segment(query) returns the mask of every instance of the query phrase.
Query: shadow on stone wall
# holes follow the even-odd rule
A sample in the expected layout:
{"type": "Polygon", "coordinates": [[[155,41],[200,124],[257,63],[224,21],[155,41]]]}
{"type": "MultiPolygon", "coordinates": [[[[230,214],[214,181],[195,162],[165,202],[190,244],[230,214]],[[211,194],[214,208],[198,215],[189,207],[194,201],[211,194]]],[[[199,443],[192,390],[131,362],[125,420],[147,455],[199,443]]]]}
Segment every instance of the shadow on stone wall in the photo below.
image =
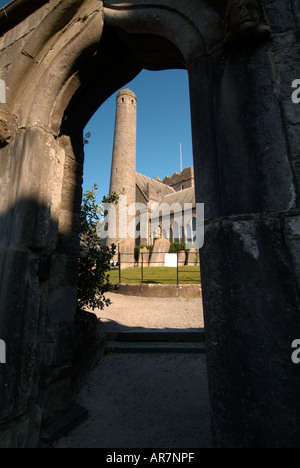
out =
{"type": "Polygon", "coordinates": [[[76,305],[77,260],[79,249],[79,240],[78,231],[73,231],[68,235],[59,234],[59,222],[51,218],[49,205],[39,203],[29,198],[20,201],[0,217],[0,339],[6,342],[6,364],[0,364],[0,447],[34,447],[38,445],[41,424],[45,425],[56,419],[58,415],[68,410],[72,397],[72,363],[75,337],[74,324],[74,316],[76,305]]]}
{"type": "Polygon", "coordinates": [[[67,415],[74,413],[76,418],[84,413],[81,409],[73,411],[74,390],[89,368],[89,364],[104,350],[105,331],[101,325],[84,327],[74,322],[79,246],[79,234],[78,220],[74,214],[73,229],[67,234],[60,232],[60,220],[52,220],[49,205],[28,198],[21,200],[0,217],[0,339],[5,341],[7,354],[6,364],[0,364],[0,448],[38,447],[42,441],[48,443],[61,433],[67,415]]]}

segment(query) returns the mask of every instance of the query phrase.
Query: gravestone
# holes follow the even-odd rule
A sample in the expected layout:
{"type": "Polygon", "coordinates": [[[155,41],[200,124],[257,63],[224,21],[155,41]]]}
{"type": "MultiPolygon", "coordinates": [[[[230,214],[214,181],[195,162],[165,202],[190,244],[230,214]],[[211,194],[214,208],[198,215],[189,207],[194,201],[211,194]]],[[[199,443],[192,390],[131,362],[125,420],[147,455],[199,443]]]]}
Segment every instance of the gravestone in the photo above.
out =
{"type": "Polygon", "coordinates": [[[197,256],[197,252],[196,249],[191,248],[187,253],[187,265],[190,266],[194,266],[196,263],[197,256]]]}
{"type": "Polygon", "coordinates": [[[154,244],[149,266],[160,267],[165,265],[165,253],[169,253],[170,247],[170,242],[166,239],[157,239],[154,244]]]}
{"type": "Polygon", "coordinates": [[[186,262],[186,252],[184,250],[180,250],[182,251],[179,251],[178,258],[178,265],[180,266],[184,266],[186,262]]]}
{"type": "Polygon", "coordinates": [[[120,261],[121,265],[121,270],[123,270],[129,268],[134,268],[135,264],[134,251],[135,244],[133,240],[127,240],[119,244],[120,261]]]}
{"type": "Polygon", "coordinates": [[[149,263],[150,252],[149,251],[146,247],[142,247],[144,248],[140,249],[139,256],[139,266],[142,266],[147,267],[149,263]]]}

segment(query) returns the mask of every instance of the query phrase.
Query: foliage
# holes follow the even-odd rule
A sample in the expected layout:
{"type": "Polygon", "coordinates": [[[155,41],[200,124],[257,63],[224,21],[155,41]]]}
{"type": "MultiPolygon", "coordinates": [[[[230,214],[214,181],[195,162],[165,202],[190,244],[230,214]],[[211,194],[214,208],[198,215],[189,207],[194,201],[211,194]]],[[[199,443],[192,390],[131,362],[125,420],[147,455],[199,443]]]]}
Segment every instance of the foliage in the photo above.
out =
{"type": "Polygon", "coordinates": [[[98,324],[100,319],[97,318],[94,314],[82,309],[77,308],[76,312],[75,321],[80,323],[80,325],[84,324],[89,327],[94,328],[98,324]]]}
{"type": "Polygon", "coordinates": [[[89,144],[89,139],[91,138],[91,134],[92,133],[88,132],[84,135],[84,141],[83,139],[84,145],[89,144]]]}
{"type": "Polygon", "coordinates": [[[185,243],[179,243],[173,242],[172,244],[171,242],[170,249],[170,253],[176,253],[182,250],[185,250],[186,252],[186,247],[185,243]]]}
{"type": "MultiPolygon", "coordinates": [[[[98,187],[95,183],[93,188],[84,193],[81,210],[81,243],[79,263],[79,278],[77,307],[78,311],[77,316],[77,320],[81,316],[79,311],[84,308],[94,310],[98,308],[102,310],[111,303],[109,299],[105,298],[105,293],[115,290],[110,281],[107,273],[110,269],[110,264],[115,254],[115,246],[111,247],[100,245],[100,239],[97,234],[97,223],[100,219],[101,213],[96,201],[98,187]]],[[[112,202],[117,203],[118,199],[118,194],[113,194],[112,196],[104,197],[103,202],[112,202]]]]}

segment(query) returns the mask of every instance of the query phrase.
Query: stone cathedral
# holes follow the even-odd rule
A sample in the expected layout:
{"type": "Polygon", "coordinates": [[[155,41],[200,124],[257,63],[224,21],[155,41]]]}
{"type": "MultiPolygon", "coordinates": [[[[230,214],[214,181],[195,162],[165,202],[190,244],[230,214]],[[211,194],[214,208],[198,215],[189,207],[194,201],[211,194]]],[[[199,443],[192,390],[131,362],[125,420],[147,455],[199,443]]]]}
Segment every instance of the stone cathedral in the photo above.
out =
{"type": "MultiPolygon", "coordinates": [[[[167,176],[162,180],[158,177],[153,179],[136,172],[136,132],[137,110],[137,98],[131,90],[123,89],[118,93],[117,98],[114,143],[111,173],[110,192],[123,193],[127,196],[127,207],[136,203],[138,208],[141,204],[144,208],[144,213],[147,217],[147,230],[135,236],[137,245],[152,245],[157,238],[166,238],[172,242],[180,242],[193,245],[193,234],[196,230],[196,212],[194,178],[194,167],[185,168],[180,174],[176,172],[171,176],[167,176]],[[159,208],[163,205],[170,207],[170,224],[166,229],[162,220],[163,215],[159,208]],[[183,212],[186,206],[190,207],[192,214],[188,223],[184,223],[183,212]]],[[[115,238],[109,238],[109,243],[119,244],[124,238],[124,234],[120,234],[118,224],[117,225],[115,238]]],[[[127,222],[128,226],[134,216],[138,217],[140,213],[138,210],[135,214],[127,213],[127,222]]],[[[140,224],[137,218],[135,223],[138,233],[140,230],[140,224]]],[[[128,237],[132,234],[128,232],[128,237]]]]}

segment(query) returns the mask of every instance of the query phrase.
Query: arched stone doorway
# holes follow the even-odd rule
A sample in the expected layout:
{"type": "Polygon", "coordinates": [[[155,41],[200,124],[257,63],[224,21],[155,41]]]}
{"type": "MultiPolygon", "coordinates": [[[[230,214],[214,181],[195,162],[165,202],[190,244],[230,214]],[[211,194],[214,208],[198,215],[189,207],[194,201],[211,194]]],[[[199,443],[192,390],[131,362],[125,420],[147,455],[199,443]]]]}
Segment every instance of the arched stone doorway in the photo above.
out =
{"type": "Polygon", "coordinates": [[[49,422],[68,407],[71,396],[70,373],[73,321],[76,299],[76,276],[83,155],[82,128],[105,99],[139,73],[140,69],[186,68],[189,72],[197,202],[205,203],[206,236],[201,258],[213,429],[216,446],[258,447],[299,446],[300,434],[299,373],[290,358],[291,345],[299,330],[299,258],[297,251],[299,240],[299,179],[295,112],[289,99],[286,54],[287,49],[295,72],[300,72],[297,59],[300,8],[287,9],[286,2],[261,0],[265,15],[258,1],[222,0],[185,2],[170,0],[119,2],[93,0],[16,1],[0,14],[3,53],[0,59],[3,79],[6,85],[6,102],[1,104],[0,232],[1,250],[0,338],[7,343],[7,365],[0,367],[1,402],[0,409],[1,438],[11,445],[37,445],[41,424],[49,422]],[[238,27],[236,9],[251,4],[255,13],[249,28],[238,27]],[[279,25],[275,5],[287,14],[279,25]],[[271,39],[265,36],[268,31],[267,19],[271,26],[271,39]],[[227,15],[224,29],[224,12],[227,4],[227,15]]]}

